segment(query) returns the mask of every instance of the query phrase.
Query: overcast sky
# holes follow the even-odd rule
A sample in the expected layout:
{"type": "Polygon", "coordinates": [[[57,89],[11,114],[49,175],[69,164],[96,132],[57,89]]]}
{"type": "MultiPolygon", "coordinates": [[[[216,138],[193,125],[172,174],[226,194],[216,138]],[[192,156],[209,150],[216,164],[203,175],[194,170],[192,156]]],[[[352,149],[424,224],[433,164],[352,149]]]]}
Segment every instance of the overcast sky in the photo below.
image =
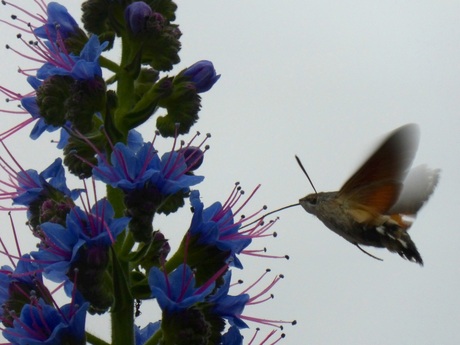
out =
{"type": "MultiPolygon", "coordinates": [[[[441,181],[429,203],[422,209],[410,232],[425,262],[425,267],[420,267],[382,249],[366,248],[373,254],[385,260],[381,263],[365,255],[355,247],[327,229],[321,222],[298,207],[282,212],[276,228],[278,238],[257,243],[274,254],[290,254],[291,260],[244,260],[245,270],[240,273],[248,283],[270,266],[274,272],[284,274],[285,278],[273,291],[276,299],[257,308],[247,309],[248,315],[279,319],[297,319],[298,326],[286,327],[284,344],[403,345],[460,344],[460,302],[460,231],[456,217],[460,211],[460,96],[460,1],[407,1],[333,0],[329,1],[271,0],[180,0],[177,20],[183,32],[181,63],[175,72],[201,59],[211,60],[222,77],[211,91],[203,95],[203,107],[196,130],[212,133],[211,146],[201,171],[207,178],[199,188],[205,204],[225,199],[236,180],[248,191],[261,182],[262,187],[251,202],[253,211],[265,203],[271,209],[294,203],[313,190],[294,160],[294,154],[299,155],[319,191],[337,190],[358,167],[386,133],[406,123],[415,122],[421,126],[421,140],[415,164],[424,163],[442,170],[441,181]]],[[[26,157],[30,150],[29,142],[14,139],[16,155],[26,157]]],[[[13,42],[16,30],[2,30],[0,46],[13,42]]],[[[7,63],[14,69],[21,62],[10,52],[6,52],[7,63]]],[[[76,14],[80,1],[60,1],[76,14]]],[[[2,71],[1,84],[13,77],[13,71],[2,71]]],[[[190,218],[176,221],[186,229],[190,218]]],[[[151,122],[142,129],[147,133],[154,129],[151,122]]],[[[166,232],[170,225],[166,220],[163,227],[166,232]]]]}

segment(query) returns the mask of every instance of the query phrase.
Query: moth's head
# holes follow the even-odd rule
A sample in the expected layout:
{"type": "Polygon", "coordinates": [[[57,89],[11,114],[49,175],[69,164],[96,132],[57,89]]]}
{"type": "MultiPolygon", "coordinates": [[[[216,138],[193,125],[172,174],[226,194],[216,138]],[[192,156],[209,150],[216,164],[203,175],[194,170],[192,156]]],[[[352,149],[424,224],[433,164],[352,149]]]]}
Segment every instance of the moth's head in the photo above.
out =
{"type": "Polygon", "coordinates": [[[315,215],[316,213],[316,209],[318,202],[319,194],[317,193],[313,193],[304,197],[299,200],[300,205],[304,208],[307,212],[315,215]]]}

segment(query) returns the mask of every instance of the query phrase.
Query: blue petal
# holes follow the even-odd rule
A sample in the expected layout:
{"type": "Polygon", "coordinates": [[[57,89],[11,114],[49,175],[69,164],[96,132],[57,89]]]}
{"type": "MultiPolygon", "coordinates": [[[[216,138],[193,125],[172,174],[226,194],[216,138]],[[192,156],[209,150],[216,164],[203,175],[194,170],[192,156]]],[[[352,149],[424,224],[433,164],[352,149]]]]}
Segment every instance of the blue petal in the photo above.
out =
{"type": "Polygon", "coordinates": [[[215,284],[212,284],[198,294],[199,288],[195,288],[195,280],[193,276],[193,272],[189,266],[185,266],[182,264],[176,268],[173,272],[168,275],[168,282],[166,279],[165,274],[156,267],[151,267],[148,280],[152,294],[152,297],[156,298],[159,305],[162,310],[171,313],[178,311],[184,310],[199,302],[203,302],[208,294],[213,290],[215,284]]]}
{"type": "Polygon", "coordinates": [[[34,34],[38,37],[45,39],[49,39],[53,41],[57,41],[57,26],[59,26],[59,33],[63,39],[68,37],[72,34],[78,29],[78,25],[74,18],[70,15],[65,7],[58,3],[54,2],[50,2],[47,7],[47,11],[48,17],[47,24],[35,29],[34,34]]]}
{"type": "Polygon", "coordinates": [[[240,332],[238,328],[234,326],[233,326],[228,329],[228,330],[222,337],[222,345],[242,345],[243,343],[243,337],[240,332]]]}

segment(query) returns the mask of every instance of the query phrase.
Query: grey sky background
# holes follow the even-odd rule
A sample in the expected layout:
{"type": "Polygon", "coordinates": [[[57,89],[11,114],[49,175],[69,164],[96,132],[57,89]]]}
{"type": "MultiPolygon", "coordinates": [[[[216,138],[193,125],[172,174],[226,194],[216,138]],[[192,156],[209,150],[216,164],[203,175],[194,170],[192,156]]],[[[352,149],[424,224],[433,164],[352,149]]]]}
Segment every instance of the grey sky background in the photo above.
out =
{"type": "MultiPolygon", "coordinates": [[[[203,107],[196,130],[213,134],[201,173],[207,177],[199,188],[205,204],[226,199],[235,181],[240,181],[247,193],[261,182],[262,186],[250,204],[247,214],[265,204],[271,209],[294,203],[313,190],[294,160],[294,154],[299,155],[319,191],[337,190],[370,154],[383,136],[393,129],[410,122],[419,123],[422,132],[419,149],[414,165],[424,163],[442,170],[440,183],[429,203],[421,211],[410,232],[425,262],[423,268],[383,249],[366,248],[373,254],[385,260],[381,263],[363,254],[352,245],[330,231],[319,221],[299,207],[281,212],[276,227],[278,238],[256,242],[253,247],[267,247],[270,254],[289,254],[292,260],[244,259],[245,270],[233,273],[250,283],[268,267],[275,273],[283,273],[286,277],[273,290],[275,299],[260,306],[247,308],[245,314],[275,319],[296,319],[299,325],[286,327],[284,344],[369,344],[373,345],[400,344],[460,344],[460,273],[459,262],[460,234],[457,216],[459,212],[460,102],[460,1],[359,1],[335,0],[327,1],[273,0],[259,1],[180,0],[177,20],[183,32],[181,62],[174,73],[198,60],[210,59],[222,77],[212,90],[203,95],[203,107]]],[[[7,142],[26,167],[39,169],[51,163],[52,158],[30,159],[31,145],[25,138],[27,128],[21,135],[7,142]]],[[[160,220],[161,228],[175,241],[179,241],[189,223],[189,211],[186,207],[174,220],[160,220]]],[[[13,69],[29,64],[20,60],[11,52],[4,52],[1,85],[20,79],[13,69]]],[[[15,43],[16,30],[3,29],[0,44],[15,43]]],[[[61,1],[75,17],[81,1],[61,1]]],[[[157,305],[143,306],[141,323],[157,305]]],[[[42,138],[43,148],[34,144],[33,150],[52,150],[46,138],[42,138]]],[[[150,139],[154,122],[143,126],[145,137],[150,139]]],[[[2,117],[5,128],[17,122],[2,117]]],[[[16,223],[19,227],[24,220],[18,214],[16,223]]],[[[94,329],[102,328],[92,321],[94,329]]]]}

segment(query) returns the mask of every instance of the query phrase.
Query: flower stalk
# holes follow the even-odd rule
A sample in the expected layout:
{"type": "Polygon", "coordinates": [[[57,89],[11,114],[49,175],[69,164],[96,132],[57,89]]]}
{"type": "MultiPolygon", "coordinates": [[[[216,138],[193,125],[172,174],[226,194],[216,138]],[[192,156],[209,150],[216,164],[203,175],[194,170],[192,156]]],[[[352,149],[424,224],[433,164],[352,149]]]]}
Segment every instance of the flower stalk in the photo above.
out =
{"type": "Polygon", "coordinates": [[[249,249],[252,243],[267,238],[275,222],[264,223],[260,216],[264,208],[245,217],[241,215],[258,187],[247,198],[237,183],[227,200],[205,207],[199,189],[204,179],[200,172],[207,159],[209,134],[199,140],[199,132],[190,137],[186,136],[199,119],[202,93],[210,91],[220,78],[211,61],[201,60],[174,74],[173,69],[179,62],[181,31],[175,21],[176,4],[170,0],[158,1],[121,1],[87,0],[82,5],[82,28],[62,4],[37,0],[25,7],[3,0],[1,16],[8,11],[15,12],[13,19],[1,18],[0,23],[21,31],[20,38],[8,51],[30,61],[35,67],[19,70],[31,87],[24,92],[17,92],[1,84],[0,92],[8,97],[8,105],[17,104],[21,110],[1,109],[3,116],[28,116],[11,129],[2,129],[0,136],[0,211],[17,212],[26,211],[27,229],[19,234],[35,244],[34,250],[24,255],[14,226],[15,254],[0,241],[6,264],[0,268],[0,320],[3,324],[3,336],[12,344],[24,344],[169,345],[239,345],[244,342],[240,331],[253,323],[277,328],[286,322],[246,316],[245,307],[269,300],[264,296],[278,283],[279,277],[252,298],[246,291],[232,296],[232,272],[243,268],[244,254],[261,256],[258,249],[249,249]],[[28,137],[38,143],[48,131],[59,137],[50,150],[48,167],[42,171],[23,166],[8,145],[9,138],[24,132],[29,125],[34,125],[28,137]],[[84,330],[87,313],[94,315],[110,314],[111,326],[110,341],[84,330]],[[184,206],[190,206],[189,225],[184,229],[158,228],[157,219],[160,214],[172,220],[184,206]],[[161,320],[154,320],[149,310],[141,310],[144,300],[156,300],[161,320]],[[138,130],[141,124],[151,126],[152,140],[146,142],[138,130]],[[112,61],[106,54],[120,42],[120,61],[112,61]],[[147,325],[136,325],[141,312],[152,319],[147,325]],[[169,238],[181,235],[182,240],[178,248],[172,248],[169,238]],[[162,151],[160,141],[170,142],[170,148],[162,151]],[[48,289],[49,281],[58,284],[59,288],[52,291],[48,289]],[[105,186],[105,196],[98,197],[99,185],[105,186]],[[58,302],[54,294],[60,294],[66,303],[58,302]]]}

